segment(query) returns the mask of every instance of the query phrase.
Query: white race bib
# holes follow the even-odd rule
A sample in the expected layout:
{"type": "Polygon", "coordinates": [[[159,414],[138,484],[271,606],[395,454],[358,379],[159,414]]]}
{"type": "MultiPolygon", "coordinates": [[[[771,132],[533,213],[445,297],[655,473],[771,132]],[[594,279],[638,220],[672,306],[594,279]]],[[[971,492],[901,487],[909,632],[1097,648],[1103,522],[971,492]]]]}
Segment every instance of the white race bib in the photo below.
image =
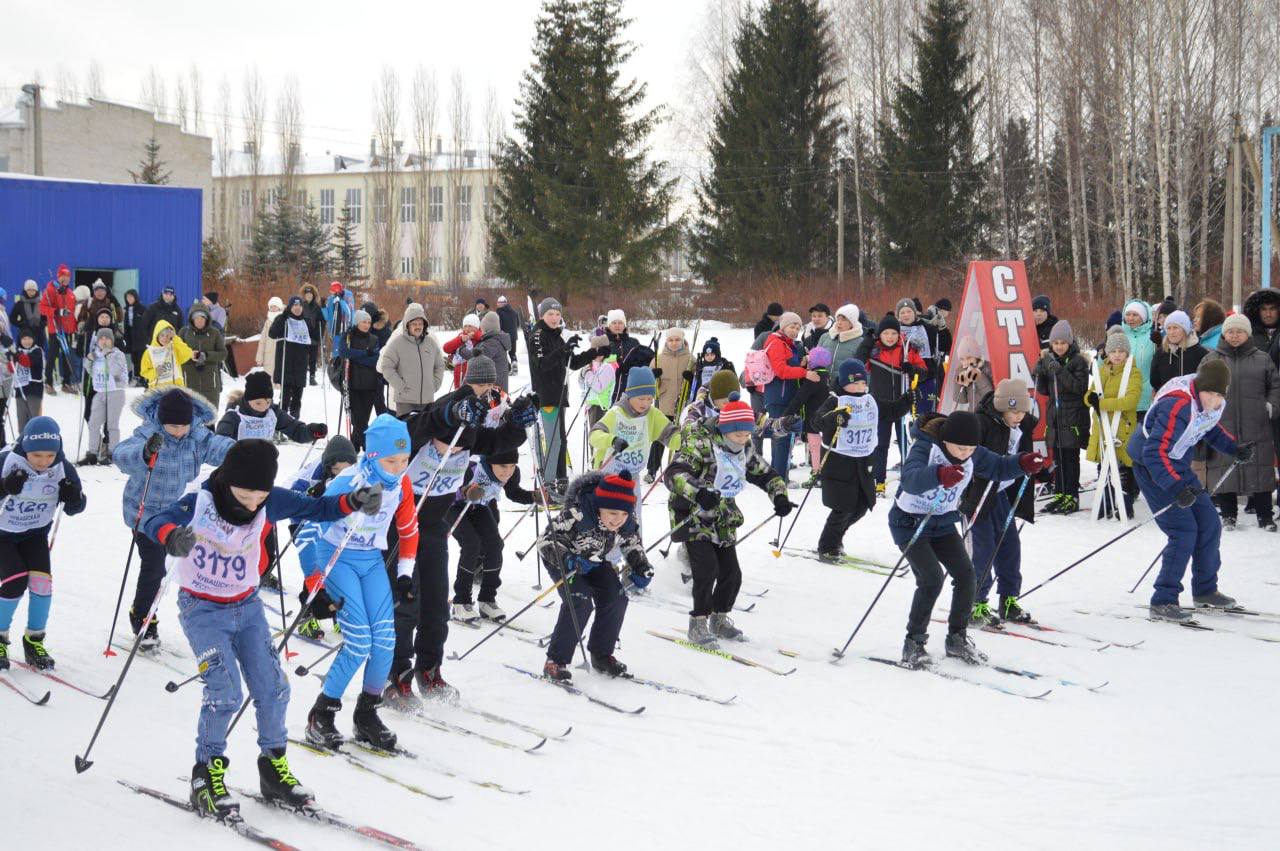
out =
{"type": "Polygon", "coordinates": [[[156,386],[175,383],[175,365],[172,348],[164,346],[148,346],[155,377],[152,386],[156,386]]]}
{"type": "Polygon", "coordinates": [[[51,523],[57,507],[59,484],[64,477],[63,462],[56,463],[43,472],[37,472],[24,457],[11,451],[0,469],[0,479],[16,469],[24,470],[28,475],[20,494],[6,496],[0,506],[0,530],[12,533],[21,533],[41,528],[51,523]]]}
{"type": "Polygon", "coordinates": [[[285,328],[285,338],[287,342],[297,344],[311,346],[311,339],[306,321],[290,317],[286,319],[285,328]]]}
{"type": "MultiPolygon", "coordinates": [[[[932,354],[927,332],[923,325],[911,325],[900,328],[904,343],[908,344],[918,352],[922,358],[927,359],[931,358],[932,354]]],[[[904,364],[906,359],[904,354],[904,364]]]]}
{"type": "Polygon", "coordinates": [[[626,470],[632,474],[633,481],[637,479],[639,471],[645,468],[648,460],[650,442],[648,432],[648,416],[632,417],[620,413],[615,426],[614,438],[620,437],[627,443],[629,448],[620,453],[614,454],[604,469],[608,473],[615,473],[626,470]]]}
{"type": "Polygon", "coordinates": [[[878,445],[878,407],[873,397],[869,393],[861,396],[843,395],[838,398],[839,407],[849,407],[848,421],[845,426],[837,429],[835,434],[833,451],[846,457],[859,458],[866,457],[872,454],[878,445]]]}
{"type": "Polygon", "coordinates": [[[441,464],[441,458],[436,449],[434,441],[429,441],[415,455],[406,471],[412,485],[415,494],[420,496],[430,480],[431,486],[429,497],[437,497],[455,492],[460,488],[471,456],[465,451],[457,451],[451,454],[441,464]],[[439,473],[434,472],[439,466],[439,473]]]}
{"type": "Polygon", "coordinates": [[[20,388],[28,386],[31,381],[31,373],[29,367],[15,361],[14,366],[14,382],[16,386],[20,388]]]}
{"type": "Polygon", "coordinates": [[[99,393],[114,391],[118,389],[115,379],[110,374],[109,365],[106,357],[102,355],[97,355],[92,362],[91,378],[94,391],[99,393]]]}
{"type": "Polygon", "coordinates": [[[256,587],[259,577],[258,570],[262,533],[266,520],[266,509],[260,509],[252,522],[244,525],[231,524],[218,515],[211,492],[201,487],[197,494],[194,513],[190,525],[196,535],[196,544],[188,555],[180,558],[169,556],[167,562],[170,570],[177,568],[179,582],[182,588],[196,594],[220,598],[232,598],[240,596],[256,587]]]}
{"type": "MultiPolygon", "coordinates": [[[[1022,430],[1020,426],[1010,428],[1009,433],[1009,440],[1006,455],[1015,455],[1022,436],[1022,430]]],[[[1002,491],[1009,487],[1017,479],[1001,480],[996,490],[1002,491]]]]}
{"type": "MultiPolygon", "coordinates": [[[[350,530],[356,528],[345,546],[350,549],[369,550],[384,550],[387,546],[387,531],[400,502],[401,484],[398,482],[390,488],[385,488],[381,507],[375,515],[368,515],[361,511],[355,511],[344,518],[328,525],[322,536],[324,540],[335,546],[341,546],[350,530]]],[[[354,479],[358,472],[358,467],[353,466],[335,476],[334,482],[344,479],[354,479]]],[[[361,481],[355,480],[351,491],[364,485],[361,481]]]]}
{"type": "Polygon", "coordinates": [[[719,445],[714,445],[714,450],[716,462],[716,470],[713,487],[723,498],[732,499],[743,491],[746,485],[746,463],[747,453],[745,449],[737,453],[731,452],[719,445]]]}
{"type": "Polygon", "coordinates": [[[269,409],[262,417],[246,415],[244,411],[240,413],[237,434],[237,440],[254,439],[272,440],[276,430],[277,417],[274,409],[269,409]]]}
{"type": "Polygon", "coordinates": [[[482,490],[482,494],[479,499],[474,501],[480,503],[486,503],[498,498],[503,489],[503,484],[491,477],[481,461],[474,467],[472,480],[469,486],[479,486],[482,490]]]}
{"type": "MultiPolygon", "coordinates": [[[[895,504],[903,511],[918,515],[928,514],[932,510],[933,515],[943,515],[956,509],[963,493],[973,475],[973,462],[971,457],[962,464],[964,474],[962,479],[957,485],[948,488],[938,485],[921,494],[908,493],[905,489],[900,489],[895,499],[895,504]]],[[[928,462],[929,466],[951,464],[938,445],[931,446],[928,462]]]]}

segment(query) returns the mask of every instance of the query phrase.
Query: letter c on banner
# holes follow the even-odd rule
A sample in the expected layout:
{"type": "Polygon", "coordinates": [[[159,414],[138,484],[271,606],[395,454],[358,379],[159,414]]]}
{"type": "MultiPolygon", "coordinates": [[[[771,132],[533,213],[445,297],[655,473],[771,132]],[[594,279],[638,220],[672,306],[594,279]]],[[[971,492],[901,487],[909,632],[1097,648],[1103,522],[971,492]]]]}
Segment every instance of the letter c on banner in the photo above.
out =
{"type": "Polygon", "coordinates": [[[1013,270],[1009,267],[1004,265],[997,265],[992,268],[993,293],[999,301],[1007,303],[1017,302],[1018,297],[1017,289],[1012,285],[1015,277],[1013,270]]]}

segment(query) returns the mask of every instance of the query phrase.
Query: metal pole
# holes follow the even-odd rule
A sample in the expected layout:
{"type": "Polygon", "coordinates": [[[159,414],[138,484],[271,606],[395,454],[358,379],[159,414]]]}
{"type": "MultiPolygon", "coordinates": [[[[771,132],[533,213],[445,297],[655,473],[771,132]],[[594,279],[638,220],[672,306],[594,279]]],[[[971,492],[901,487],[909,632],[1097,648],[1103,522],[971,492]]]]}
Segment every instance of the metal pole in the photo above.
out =
{"type": "Polygon", "coordinates": [[[845,250],[845,229],[843,164],[841,158],[837,158],[837,282],[842,286],[844,282],[845,250]]]}
{"type": "Polygon", "coordinates": [[[1238,311],[1242,302],[1243,226],[1241,171],[1241,131],[1238,114],[1233,121],[1231,176],[1233,189],[1232,200],[1233,215],[1232,242],[1232,308],[1238,311]]]}
{"type": "Polygon", "coordinates": [[[1272,140],[1280,131],[1280,127],[1267,127],[1261,131],[1262,171],[1261,189],[1262,205],[1262,213],[1266,220],[1262,229],[1261,284],[1262,288],[1271,288],[1271,259],[1273,247],[1272,236],[1272,216],[1273,204],[1272,181],[1272,140]]]}
{"type": "Polygon", "coordinates": [[[31,173],[38,176],[43,175],[42,88],[38,83],[23,85],[22,91],[32,97],[33,166],[31,173]]]}

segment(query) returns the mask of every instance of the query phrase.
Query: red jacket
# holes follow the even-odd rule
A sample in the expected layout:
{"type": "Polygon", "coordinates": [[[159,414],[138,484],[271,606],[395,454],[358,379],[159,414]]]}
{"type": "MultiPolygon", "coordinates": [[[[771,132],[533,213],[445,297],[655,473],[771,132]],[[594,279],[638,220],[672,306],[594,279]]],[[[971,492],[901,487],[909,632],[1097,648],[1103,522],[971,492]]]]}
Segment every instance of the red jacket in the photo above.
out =
{"type": "MultiPolygon", "coordinates": [[[[468,341],[460,332],[456,337],[443,344],[442,348],[445,354],[450,356],[451,361],[456,352],[468,341]]],[[[468,363],[466,359],[452,366],[453,381],[452,385],[455,390],[459,388],[464,381],[468,363]]],[[[472,342],[477,338],[473,337],[472,342]]]]}
{"type": "Polygon", "coordinates": [[[56,281],[49,281],[44,289],[40,303],[40,310],[46,321],[48,333],[51,340],[60,330],[65,334],[74,334],[77,329],[77,320],[75,314],[76,301],[73,287],[69,284],[62,291],[56,281]]]}
{"type": "Polygon", "coordinates": [[[765,343],[763,348],[768,357],[776,377],[784,379],[804,379],[807,371],[803,366],[792,365],[787,362],[792,358],[795,351],[796,342],[781,332],[777,331],[770,334],[765,343]]]}

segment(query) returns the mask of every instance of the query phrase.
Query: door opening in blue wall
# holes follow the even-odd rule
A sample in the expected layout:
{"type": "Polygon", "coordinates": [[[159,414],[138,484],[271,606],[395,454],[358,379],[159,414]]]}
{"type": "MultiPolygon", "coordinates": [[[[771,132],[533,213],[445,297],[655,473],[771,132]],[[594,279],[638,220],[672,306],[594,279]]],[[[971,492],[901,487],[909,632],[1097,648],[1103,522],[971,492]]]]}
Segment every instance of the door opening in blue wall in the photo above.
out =
{"type": "Polygon", "coordinates": [[[138,269],[120,269],[90,268],[76,268],[73,272],[73,286],[78,287],[83,285],[91,290],[97,280],[102,280],[120,305],[124,305],[124,294],[131,289],[137,289],[138,283],[138,269]]]}

